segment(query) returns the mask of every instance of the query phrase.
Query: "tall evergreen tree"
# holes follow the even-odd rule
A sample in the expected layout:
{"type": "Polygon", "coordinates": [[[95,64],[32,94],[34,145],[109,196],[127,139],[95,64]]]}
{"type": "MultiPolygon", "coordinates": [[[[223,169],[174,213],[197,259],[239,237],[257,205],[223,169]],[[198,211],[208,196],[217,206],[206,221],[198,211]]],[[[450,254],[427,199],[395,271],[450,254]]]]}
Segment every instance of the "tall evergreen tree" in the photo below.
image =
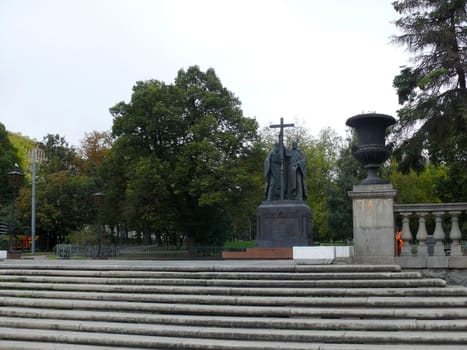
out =
{"type": "Polygon", "coordinates": [[[466,183],[467,163],[467,91],[466,87],[467,19],[466,0],[401,0],[393,2],[393,7],[401,16],[395,23],[402,33],[394,38],[394,42],[405,46],[413,55],[413,66],[403,68],[395,78],[393,84],[397,91],[402,108],[398,111],[399,123],[394,129],[396,137],[401,141],[395,153],[402,170],[407,171],[411,168],[420,171],[427,159],[433,164],[449,164],[450,178],[457,193],[457,199],[466,199],[467,193],[466,183]]]}

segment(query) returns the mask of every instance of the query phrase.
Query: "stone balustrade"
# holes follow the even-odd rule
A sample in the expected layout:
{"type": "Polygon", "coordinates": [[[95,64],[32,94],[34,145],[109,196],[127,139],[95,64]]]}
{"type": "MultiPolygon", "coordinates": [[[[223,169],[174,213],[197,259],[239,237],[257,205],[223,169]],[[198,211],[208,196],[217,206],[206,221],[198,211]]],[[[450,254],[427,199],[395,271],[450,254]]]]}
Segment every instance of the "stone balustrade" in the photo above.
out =
{"type": "Polygon", "coordinates": [[[401,249],[400,256],[405,257],[411,256],[426,257],[430,255],[435,256],[463,256],[464,254],[461,243],[462,235],[459,224],[459,218],[463,212],[467,212],[467,203],[442,203],[438,204],[398,204],[394,205],[394,210],[395,216],[399,215],[402,219],[402,231],[401,238],[404,244],[401,249]],[[416,232],[411,232],[410,221],[410,217],[416,217],[418,221],[416,232]],[[434,229],[429,233],[427,229],[426,221],[430,217],[434,218],[434,229]],[[443,220],[447,215],[449,218],[448,230],[443,225],[443,220]],[[416,249],[412,249],[414,241],[416,244],[416,249]],[[432,252],[428,246],[432,245],[432,252]],[[445,243],[450,242],[450,247],[445,243]],[[431,244],[427,244],[431,240],[431,244]]]}

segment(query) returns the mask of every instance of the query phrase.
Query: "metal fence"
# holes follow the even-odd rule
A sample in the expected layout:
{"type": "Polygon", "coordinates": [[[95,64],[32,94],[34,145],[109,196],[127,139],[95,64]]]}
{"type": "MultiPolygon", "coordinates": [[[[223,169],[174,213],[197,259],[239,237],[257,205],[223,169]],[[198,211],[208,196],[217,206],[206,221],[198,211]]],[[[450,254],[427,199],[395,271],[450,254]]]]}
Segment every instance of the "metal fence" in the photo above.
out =
{"type": "Polygon", "coordinates": [[[59,244],[57,244],[55,248],[57,258],[62,259],[66,259],[84,257],[90,258],[105,257],[116,257],[120,255],[120,247],[113,245],[108,246],[88,245],[59,244]]]}

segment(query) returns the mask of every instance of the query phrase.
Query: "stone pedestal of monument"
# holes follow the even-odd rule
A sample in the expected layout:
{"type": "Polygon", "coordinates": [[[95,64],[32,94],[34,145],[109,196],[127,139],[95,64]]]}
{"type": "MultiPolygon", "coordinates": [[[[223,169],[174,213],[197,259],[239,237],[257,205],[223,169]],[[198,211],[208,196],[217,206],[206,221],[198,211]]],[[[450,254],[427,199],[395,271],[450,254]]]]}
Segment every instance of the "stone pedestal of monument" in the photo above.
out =
{"type": "Polygon", "coordinates": [[[391,184],[376,184],[374,185],[356,185],[349,194],[353,204],[353,232],[354,262],[361,263],[381,264],[394,263],[395,249],[394,214],[393,207],[394,199],[397,193],[391,184]]]}
{"type": "Polygon", "coordinates": [[[257,224],[256,247],[261,248],[287,248],[297,246],[309,246],[312,242],[312,211],[304,201],[296,200],[278,200],[276,201],[263,201],[256,211],[257,219],[257,224]]]}

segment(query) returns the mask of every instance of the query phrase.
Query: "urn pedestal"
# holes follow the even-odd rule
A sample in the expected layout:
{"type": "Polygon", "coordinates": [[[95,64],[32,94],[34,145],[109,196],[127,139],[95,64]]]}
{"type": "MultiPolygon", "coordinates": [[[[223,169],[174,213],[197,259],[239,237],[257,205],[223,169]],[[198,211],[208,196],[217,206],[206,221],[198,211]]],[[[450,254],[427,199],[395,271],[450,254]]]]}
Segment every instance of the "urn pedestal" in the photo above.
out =
{"type": "Polygon", "coordinates": [[[352,199],[353,215],[353,232],[354,262],[364,264],[394,264],[395,248],[394,215],[393,205],[397,192],[390,184],[376,184],[374,185],[355,185],[349,195],[352,199]]]}

